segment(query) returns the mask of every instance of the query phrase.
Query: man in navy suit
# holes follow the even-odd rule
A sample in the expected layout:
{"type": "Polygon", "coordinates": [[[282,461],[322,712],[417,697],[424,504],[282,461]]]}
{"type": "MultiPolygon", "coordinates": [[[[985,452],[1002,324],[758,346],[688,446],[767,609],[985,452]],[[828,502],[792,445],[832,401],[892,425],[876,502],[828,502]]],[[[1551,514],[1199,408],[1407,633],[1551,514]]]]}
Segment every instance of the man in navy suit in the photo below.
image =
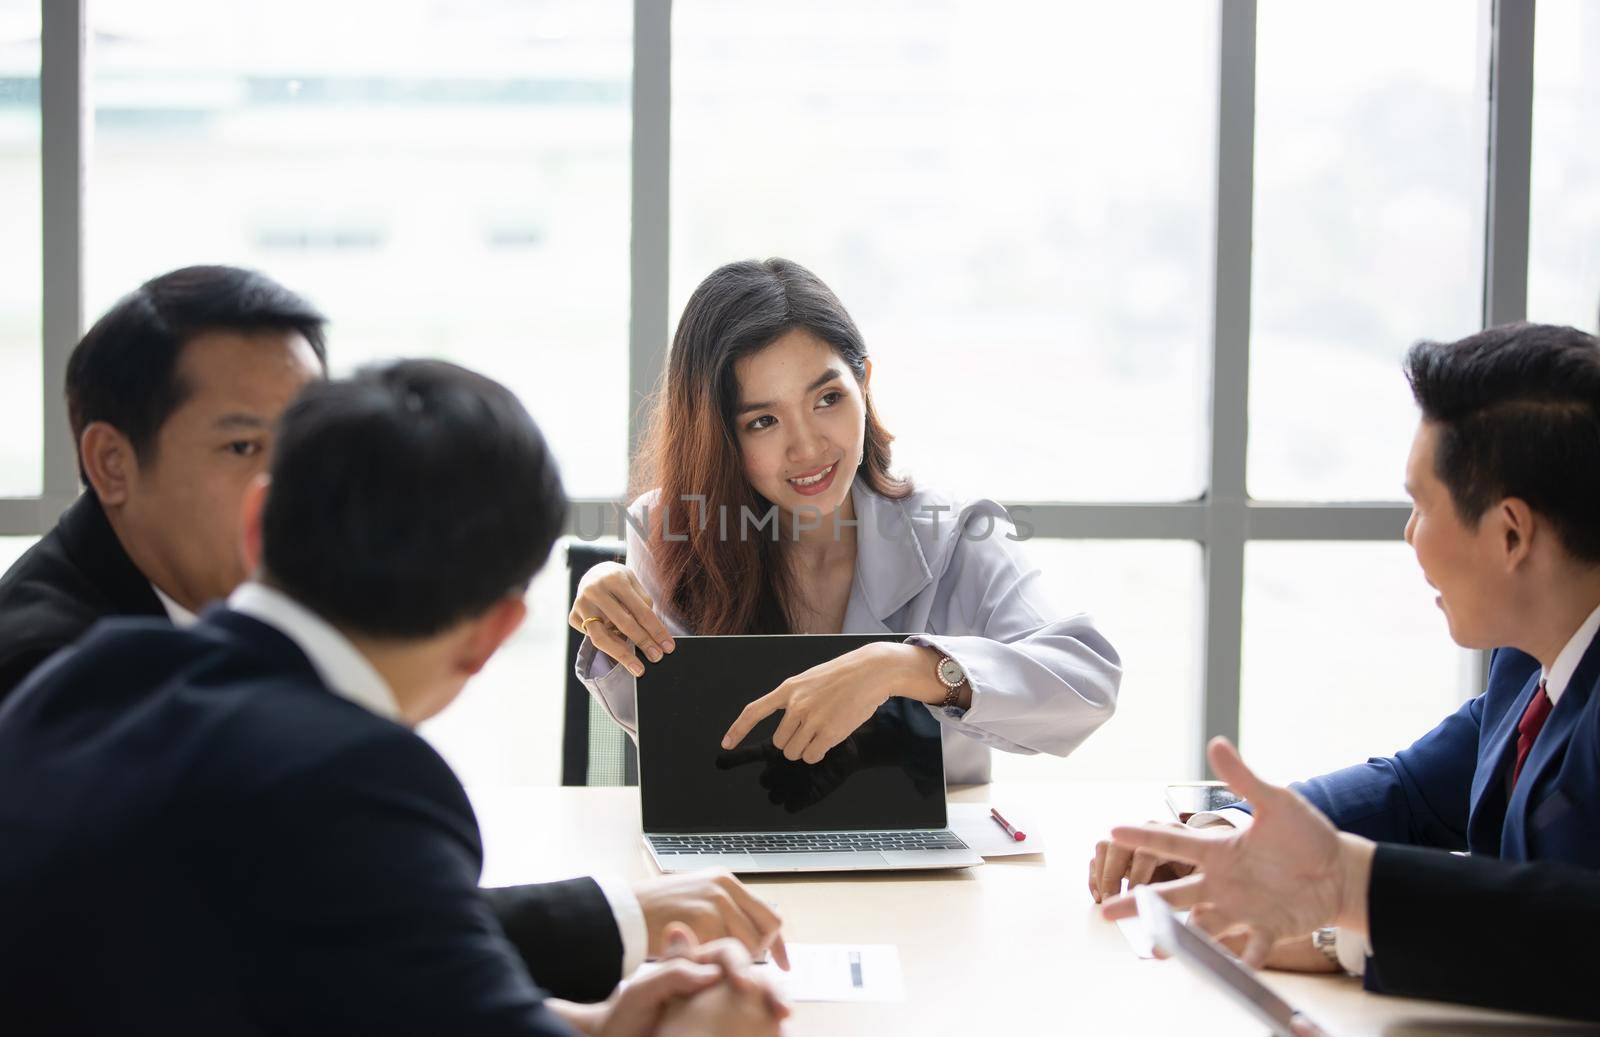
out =
{"type": "MultiPolygon", "coordinates": [[[[1342,830],[1381,841],[1480,853],[1515,861],[1544,860],[1600,869],[1600,508],[1600,339],[1572,328],[1514,323],[1449,343],[1420,342],[1407,354],[1406,371],[1422,416],[1407,465],[1407,489],[1414,503],[1406,534],[1457,644],[1474,649],[1496,648],[1486,690],[1404,751],[1302,782],[1295,788],[1342,830]]],[[[1091,867],[1091,890],[1098,900],[1115,893],[1124,876],[1139,885],[1167,866],[1158,856],[1101,843],[1091,867]]],[[[1323,947],[1353,971],[1361,966],[1360,948],[1339,948],[1323,939],[1323,947]]],[[[1299,964],[1330,964],[1314,955],[1299,964]]]]}
{"type": "Polygon", "coordinates": [[[9,1028],[28,1033],[335,1033],[520,1034],[771,1033],[786,1009],[748,973],[749,954],[734,940],[698,948],[680,931],[682,958],[597,1007],[552,1001],[535,985],[478,886],[482,850],[475,818],[456,776],[412,728],[448,705],[525,617],[524,592],[564,524],[565,503],[555,466],[533,421],[505,388],[447,363],[412,361],[369,370],[347,381],[313,383],[282,416],[272,470],[245,494],[243,550],[253,576],[188,630],[153,619],[109,619],[35,671],[0,709],[0,999],[9,1028]]]}

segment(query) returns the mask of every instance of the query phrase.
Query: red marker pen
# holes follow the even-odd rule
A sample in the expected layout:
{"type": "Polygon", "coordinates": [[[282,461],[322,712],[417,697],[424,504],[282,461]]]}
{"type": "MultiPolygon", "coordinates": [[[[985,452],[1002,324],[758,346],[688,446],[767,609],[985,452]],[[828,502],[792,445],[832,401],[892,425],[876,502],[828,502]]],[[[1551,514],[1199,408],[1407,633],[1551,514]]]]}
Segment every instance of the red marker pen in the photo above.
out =
{"type": "Polygon", "coordinates": [[[997,810],[991,807],[991,817],[1014,841],[1019,842],[1026,840],[1026,834],[1012,826],[997,810]]]}

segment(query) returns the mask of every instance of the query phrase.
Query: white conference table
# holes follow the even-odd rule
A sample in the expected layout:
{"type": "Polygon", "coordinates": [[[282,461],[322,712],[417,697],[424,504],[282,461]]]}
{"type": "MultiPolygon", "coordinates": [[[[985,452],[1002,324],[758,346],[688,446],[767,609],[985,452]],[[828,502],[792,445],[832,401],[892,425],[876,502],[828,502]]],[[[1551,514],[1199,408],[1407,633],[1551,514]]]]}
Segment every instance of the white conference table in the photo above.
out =
{"type": "MultiPolygon", "coordinates": [[[[794,1035],[1075,1034],[1259,1034],[1266,1028],[1176,962],[1139,959],[1116,926],[1100,919],[1087,891],[1087,863],[1095,843],[1113,824],[1167,815],[1156,783],[1067,783],[986,785],[952,792],[952,801],[990,802],[1025,819],[1048,845],[1045,855],[997,860],[964,872],[750,877],[746,880],[784,915],[786,939],[799,943],[896,944],[899,949],[907,996],[902,1004],[798,1004],[786,1032],[794,1035]]],[[[637,788],[526,787],[471,790],[486,844],[484,885],[504,885],[598,873],[636,880],[658,873],[641,845],[637,788]]],[[[1369,994],[1352,978],[1264,972],[1267,982],[1336,1037],[1438,1037],[1580,1032],[1573,1023],[1369,994]]]]}

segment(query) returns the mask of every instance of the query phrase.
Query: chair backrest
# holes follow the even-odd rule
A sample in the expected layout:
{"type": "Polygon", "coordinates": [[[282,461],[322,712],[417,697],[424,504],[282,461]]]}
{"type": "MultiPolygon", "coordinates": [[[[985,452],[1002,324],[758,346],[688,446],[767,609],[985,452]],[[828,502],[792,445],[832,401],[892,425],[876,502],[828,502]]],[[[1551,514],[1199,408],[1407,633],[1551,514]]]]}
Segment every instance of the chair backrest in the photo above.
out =
{"type": "MultiPolygon", "coordinates": [[[[604,785],[638,785],[637,753],[630,738],[610,717],[577,677],[575,671],[577,654],[585,638],[569,626],[567,630],[567,657],[562,750],[562,784],[569,786],[604,785]]],[[[569,577],[568,603],[574,602],[580,581],[590,568],[601,562],[624,562],[626,545],[616,541],[586,542],[572,539],[566,548],[569,577]]]]}

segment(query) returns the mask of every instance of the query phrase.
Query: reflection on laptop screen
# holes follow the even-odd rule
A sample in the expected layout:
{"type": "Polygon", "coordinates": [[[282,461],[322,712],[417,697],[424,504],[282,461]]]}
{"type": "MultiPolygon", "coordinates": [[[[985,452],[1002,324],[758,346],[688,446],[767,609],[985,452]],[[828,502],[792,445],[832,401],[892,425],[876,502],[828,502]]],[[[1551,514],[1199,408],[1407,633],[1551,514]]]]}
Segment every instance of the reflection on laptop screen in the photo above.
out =
{"type": "Polygon", "coordinates": [[[902,641],[905,635],[800,635],[732,637],[678,637],[675,650],[637,680],[641,795],[644,830],[653,833],[804,831],[944,828],[946,820],[940,724],[922,702],[891,696],[869,721],[815,765],[787,760],[771,743],[782,712],[761,721],[734,750],[722,750],[720,740],[745,705],[778,687],[784,679],[874,641],[902,641]]]}

